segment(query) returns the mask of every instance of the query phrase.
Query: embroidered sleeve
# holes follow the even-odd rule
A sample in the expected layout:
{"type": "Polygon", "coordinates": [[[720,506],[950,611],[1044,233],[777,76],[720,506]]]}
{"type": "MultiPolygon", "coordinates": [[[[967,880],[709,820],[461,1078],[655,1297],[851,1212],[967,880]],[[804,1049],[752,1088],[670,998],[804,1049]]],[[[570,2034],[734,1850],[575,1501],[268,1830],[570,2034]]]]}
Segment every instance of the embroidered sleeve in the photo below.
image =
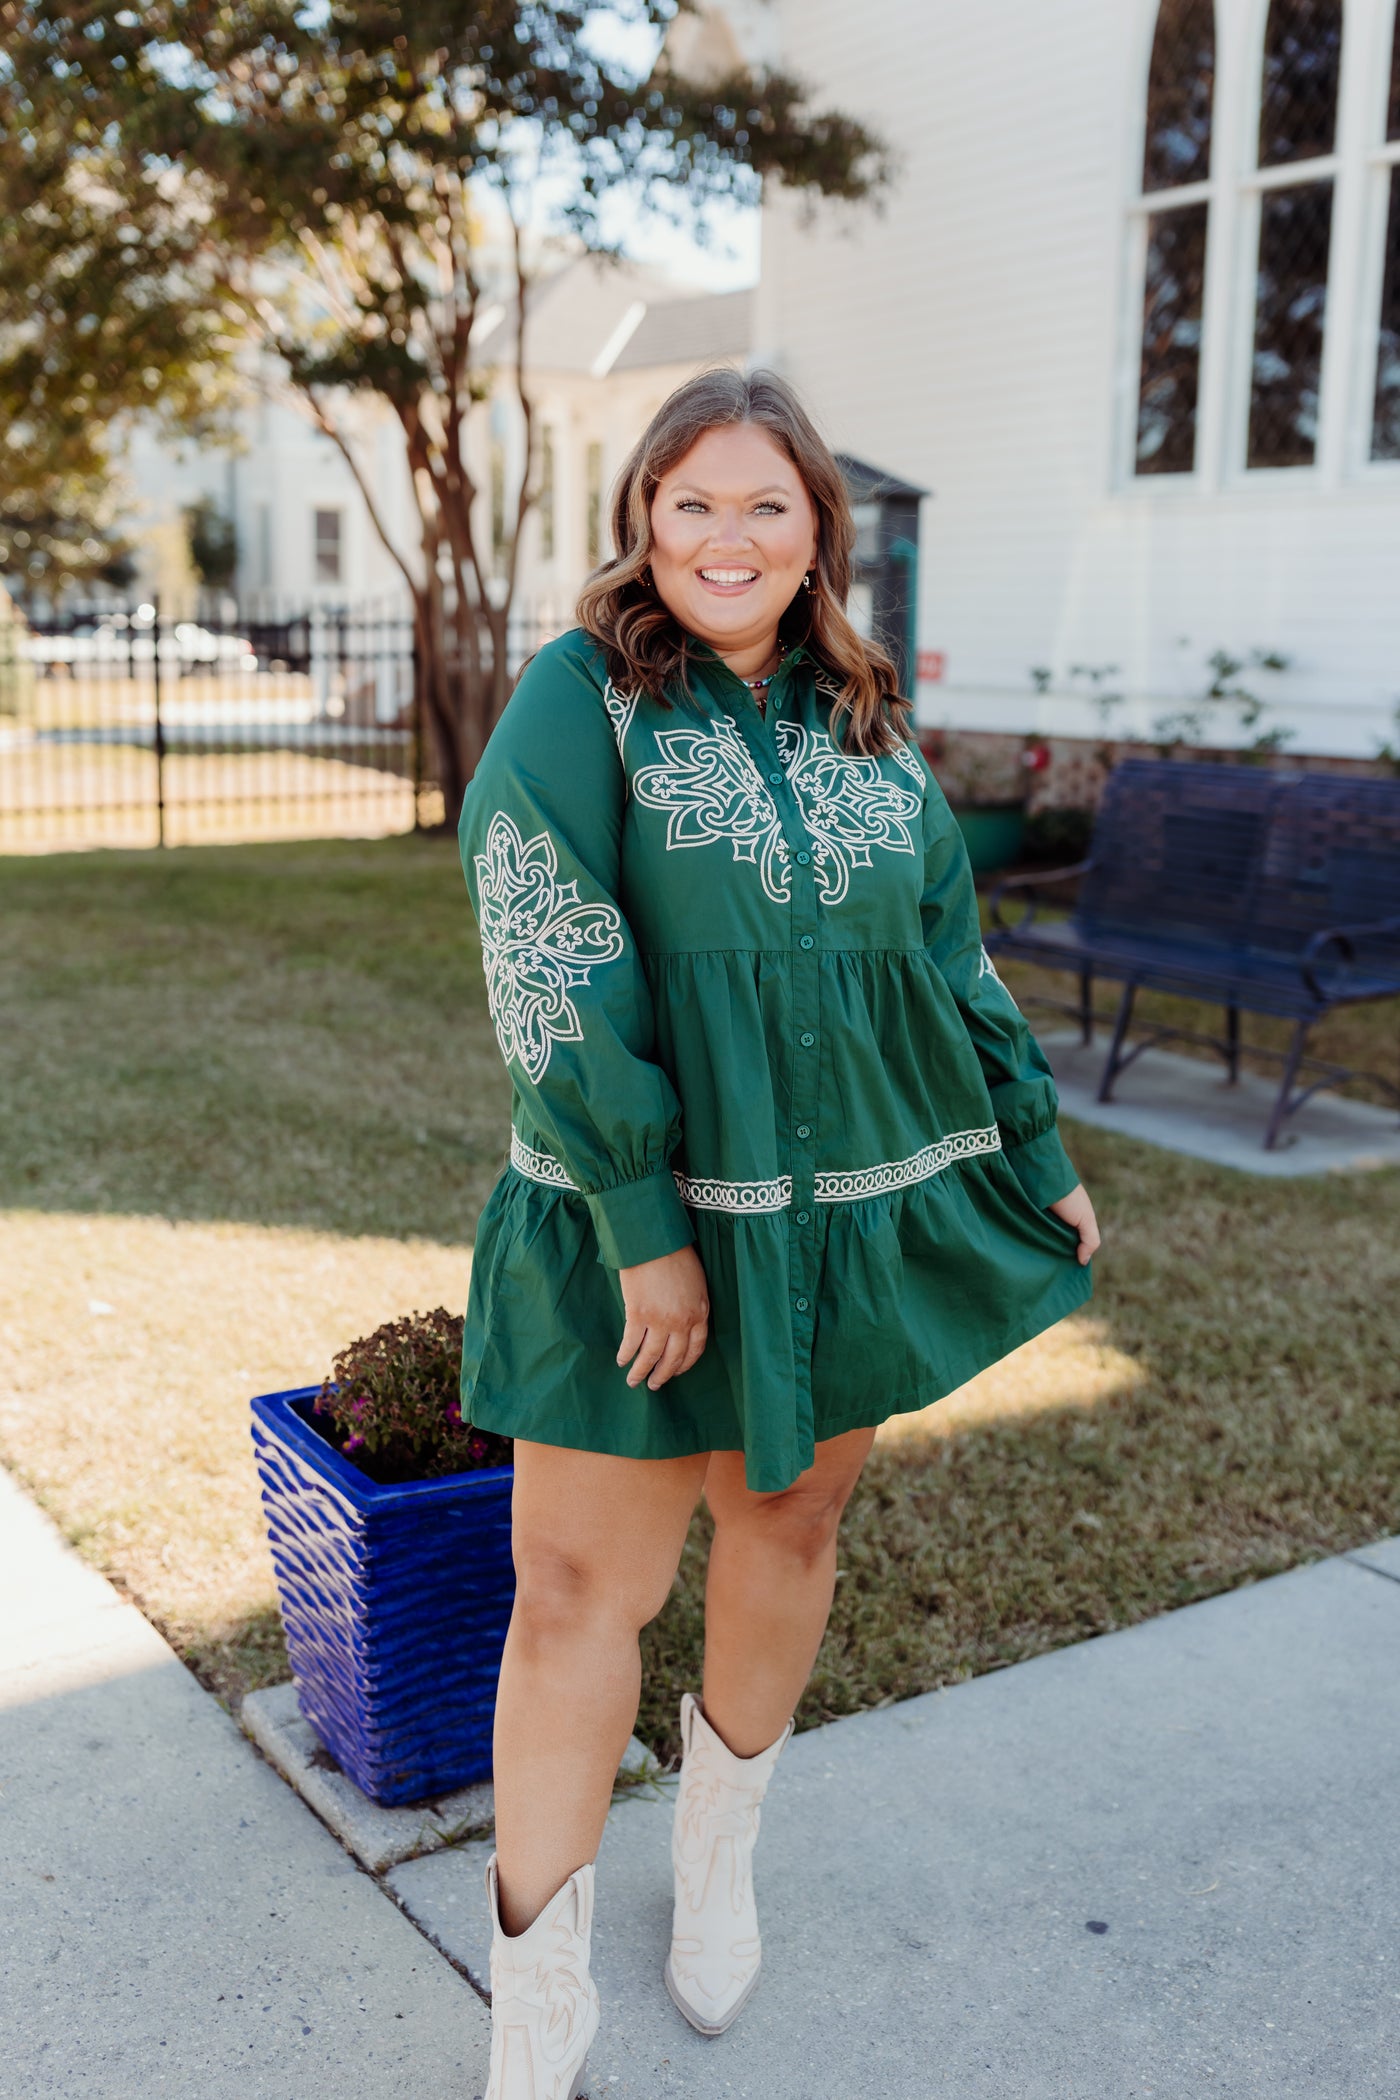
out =
{"type": "Polygon", "coordinates": [[[925,823],[925,878],[921,909],[925,943],[956,1001],[982,1067],[1006,1156],[1027,1194],[1042,1209],[1071,1192],[1079,1178],[1063,1146],[1057,1129],[1058,1099],[1049,1064],[983,945],[976,891],[962,835],[935,778],[929,772],[925,823]]]}
{"type": "Polygon", "coordinates": [[[480,931],[489,1008],[501,1052],[529,1121],[562,1171],[561,1185],[577,1187],[589,1204],[603,1261],[620,1268],[676,1250],[695,1236],[668,1162],[680,1135],[680,1108],[670,1081],[652,1057],[654,1030],[650,991],[617,894],[625,779],[609,713],[576,645],[565,641],[542,649],[527,668],[489,741],[466,795],[459,832],[464,872],[480,931]]]}

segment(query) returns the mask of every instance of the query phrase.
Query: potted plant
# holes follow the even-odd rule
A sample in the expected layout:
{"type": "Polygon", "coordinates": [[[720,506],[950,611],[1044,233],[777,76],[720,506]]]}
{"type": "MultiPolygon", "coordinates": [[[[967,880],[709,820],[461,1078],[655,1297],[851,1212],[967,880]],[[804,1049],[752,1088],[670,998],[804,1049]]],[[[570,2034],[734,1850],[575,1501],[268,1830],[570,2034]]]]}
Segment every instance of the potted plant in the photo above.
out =
{"type": "Polygon", "coordinates": [[[1044,739],[1030,735],[1020,740],[934,730],[921,733],[920,746],[939,780],[964,837],[973,871],[979,874],[1012,865],[1020,858],[1024,844],[1027,801],[1033,777],[1048,768],[1051,753],[1044,739]]]}
{"type": "Polygon", "coordinates": [[[254,1398],[252,1432],[291,1667],[302,1712],[328,1750],[368,1796],[387,1805],[430,1797],[489,1775],[496,1682],[515,1589],[510,1530],[511,1440],[479,1431],[462,1419],[458,1395],[462,1321],[441,1308],[388,1323],[342,1352],[325,1384],[254,1398]]]}

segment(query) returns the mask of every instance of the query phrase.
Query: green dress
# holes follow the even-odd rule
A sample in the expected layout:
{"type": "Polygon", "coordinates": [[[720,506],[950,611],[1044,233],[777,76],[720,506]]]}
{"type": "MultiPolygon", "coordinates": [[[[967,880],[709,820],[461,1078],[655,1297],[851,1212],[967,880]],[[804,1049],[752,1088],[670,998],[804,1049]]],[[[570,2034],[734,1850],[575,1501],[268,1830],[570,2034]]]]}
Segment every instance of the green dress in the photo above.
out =
{"type": "Polygon", "coordinates": [[[598,646],[578,629],[543,647],[524,670],[467,791],[459,834],[496,1032],[513,1084],[510,1156],[480,1216],[464,1336],[462,1412],[481,1427],[549,1444],[648,1459],[742,1449],[750,1489],[780,1491],[812,1464],[816,1442],[937,1400],[1083,1302],[1092,1288],[1073,1229],[1046,1209],[1078,1182],[1056,1131],[1057,1097],[1047,1063],[983,948],[972,878],[958,826],[916,746],[879,759],[845,755],[829,731],[833,683],[802,646],[790,651],[769,688],[766,721],[746,687],[707,646],[671,709],[613,686],[598,646]],[[696,1242],[712,1306],[709,1340],[699,1362],[656,1392],[628,1385],[616,1358],[625,1316],[618,1271],[696,1242]]]}

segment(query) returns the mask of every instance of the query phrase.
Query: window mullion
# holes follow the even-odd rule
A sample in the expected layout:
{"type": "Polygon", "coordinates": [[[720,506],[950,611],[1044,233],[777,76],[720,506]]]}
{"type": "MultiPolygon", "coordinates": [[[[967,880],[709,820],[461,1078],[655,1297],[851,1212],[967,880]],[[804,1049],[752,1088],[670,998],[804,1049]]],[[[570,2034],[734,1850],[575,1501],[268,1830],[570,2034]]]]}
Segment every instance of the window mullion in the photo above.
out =
{"type": "Polygon", "coordinates": [[[1320,478],[1329,485],[1340,484],[1355,453],[1360,349],[1358,326],[1363,312],[1362,290],[1366,272],[1364,247],[1371,176],[1356,146],[1368,136],[1372,88],[1370,40],[1353,17],[1350,34],[1343,36],[1337,117],[1338,165],[1334,191],[1330,273],[1322,366],[1317,464],[1320,478]]]}
{"type": "Polygon", "coordinates": [[[1336,179],[1341,167],[1341,156],[1332,154],[1304,161],[1284,162],[1267,167],[1247,169],[1243,176],[1243,185],[1247,190],[1268,191],[1336,179]]]}
{"type": "Polygon", "coordinates": [[[1212,200],[1214,192],[1214,182],[1209,179],[1186,185],[1153,192],[1143,192],[1129,202],[1129,211],[1138,214],[1153,214],[1212,200]]]}

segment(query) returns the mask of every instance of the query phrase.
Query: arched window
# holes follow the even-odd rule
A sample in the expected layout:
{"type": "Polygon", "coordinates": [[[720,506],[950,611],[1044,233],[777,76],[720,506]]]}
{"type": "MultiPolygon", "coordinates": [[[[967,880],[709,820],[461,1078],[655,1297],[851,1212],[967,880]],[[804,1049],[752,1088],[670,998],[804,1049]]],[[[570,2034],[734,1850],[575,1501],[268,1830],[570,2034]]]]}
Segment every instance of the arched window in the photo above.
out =
{"type": "Polygon", "coordinates": [[[1215,73],[1214,0],[1160,0],[1149,69],[1141,194],[1135,208],[1145,223],[1145,258],[1134,465],[1136,475],[1190,472],[1195,466],[1211,157],[1212,108],[1215,73]]]}
{"type": "Polygon", "coordinates": [[[1311,466],[1316,454],[1335,182],[1337,109],[1341,67],[1343,0],[1270,0],[1262,61],[1257,167],[1252,186],[1260,193],[1253,346],[1246,459],[1249,467],[1311,466]]]}
{"type": "Polygon", "coordinates": [[[1382,270],[1378,349],[1371,450],[1374,460],[1400,461],[1400,7],[1396,14],[1391,53],[1385,143],[1377,157],[1380,177],[1387,189],[1385,248],[1382,270]]]}

